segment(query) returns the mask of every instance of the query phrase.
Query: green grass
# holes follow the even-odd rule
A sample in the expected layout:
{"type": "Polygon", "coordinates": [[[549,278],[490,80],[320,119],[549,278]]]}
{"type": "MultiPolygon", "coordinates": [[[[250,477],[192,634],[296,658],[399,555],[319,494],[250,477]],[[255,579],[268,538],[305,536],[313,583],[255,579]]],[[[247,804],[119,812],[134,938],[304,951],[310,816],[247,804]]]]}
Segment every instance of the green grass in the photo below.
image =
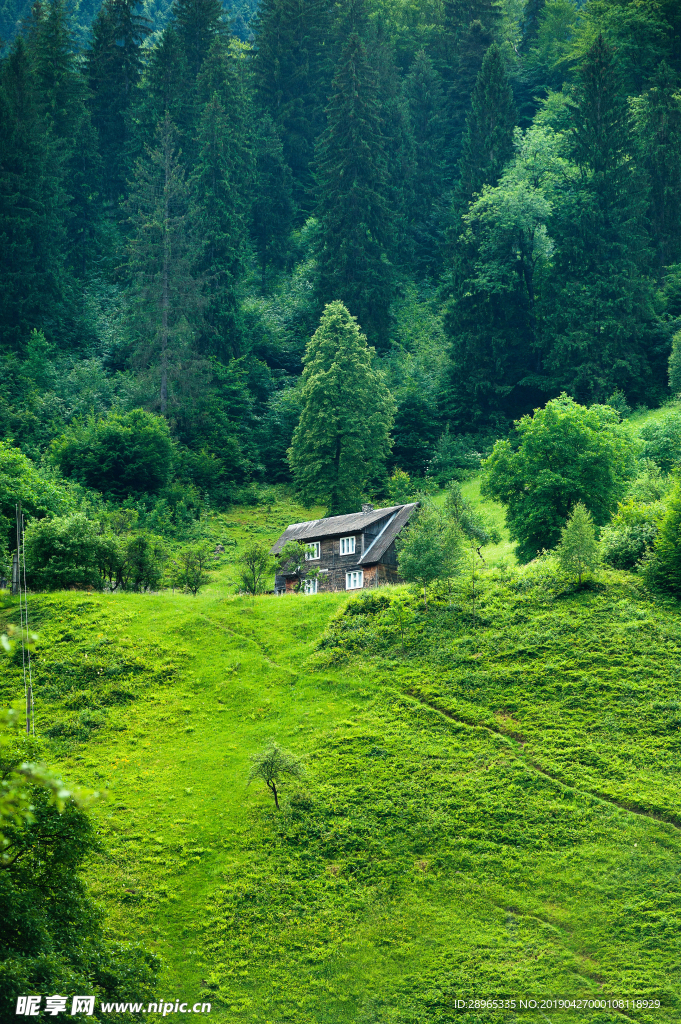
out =
{"type": "MultiPolygon", "coordinates": [[[[452,600],[433,598],[428,616],[413,597],[401,626],[391,608],[349,603],[346,594],[251,598],[230,596],[223,571],[201,595],[103,595],[72,592],[30,597],[31,625],[41,633],[35,668],[38,731],[46,738],[45,756],[69,781],[108,791],[93,810],[103,850],[88,866],[88,883],[105,908],[113,935],[144,940],[165,962],[160,997],[212,1001],[214,1020],[266,1024],[511,1024],[515,1021],[668,1022],[679,1020],[681,761],[681,620],[678,603],[657,601],[630,575],[605,572],[594,586],[576,591],[542,562],[525,569],[486,569],[477,581],[474,617],[470,579],[462,578],[452,600]],[[286,787],[279,815],[264,787],[246,785],[250,756],[272,737],[304,757],[306,784],[286,787]],[[659,1010],[456,1009],[455,999],[660,999],[659,1010]]],[[[217,533],[268,539],[281,528],[272,511],[258,509],[227,516],[217,533]]],[[[14,701],[22,690],[16,654],[2,677],[2,698],[14,701]]],[[[282,515],[282,524],[314,515],[298,509],[282,515]]]]}

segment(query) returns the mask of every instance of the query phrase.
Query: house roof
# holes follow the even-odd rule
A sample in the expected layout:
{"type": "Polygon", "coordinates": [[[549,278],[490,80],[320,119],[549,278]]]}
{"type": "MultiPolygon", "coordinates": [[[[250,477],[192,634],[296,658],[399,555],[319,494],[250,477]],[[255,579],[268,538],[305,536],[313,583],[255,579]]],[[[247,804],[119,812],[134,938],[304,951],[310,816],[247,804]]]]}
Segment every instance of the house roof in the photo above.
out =
{"type": "Polygon", "coordinates": [[[366,549],[360,560],[361,565],[371,564],[379,560],[407,523],[412,514],[418,506],[418,503],[411,503],[404,505],[398,506],[380,533],[366,549]]]}
{"type": "Polygon", "coordinates": [[[331,517],[289,525],[270,550],[272,554],[279,554],[288,541],[309,541],[365,531],[367,527],[387,517],[389,521],[365,554],[361,561],[366,565],[366,555],[370,555],[370,560],[378,559],[406,523],[418,503],[414,503],[407,505],[397,505],[371,511],[331,517]],[[391,538],[384,543],[384,538],[387,533],[391,538]]]}

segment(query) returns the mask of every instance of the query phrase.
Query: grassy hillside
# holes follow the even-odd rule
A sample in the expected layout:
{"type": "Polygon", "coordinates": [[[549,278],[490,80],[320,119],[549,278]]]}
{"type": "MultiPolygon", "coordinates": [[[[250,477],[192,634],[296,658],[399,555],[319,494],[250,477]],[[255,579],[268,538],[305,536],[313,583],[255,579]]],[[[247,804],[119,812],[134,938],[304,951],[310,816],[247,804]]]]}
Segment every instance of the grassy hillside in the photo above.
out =
{"type": "MultiPolygon", "coordinates": [[[[667,1022],[679,1019],[681,799],[679,795],[681,703],[678,694],[681,623],[677,605],[654,601],[632,576],[604,573],[593,588],[575,592],[541,563],[524,569],[488,569],[476,581],[475,617],[470,578],[425,614],[414,597],[400,616],[387,599],[409,591],[388,589],[368,606],[339,595],[246,598],[227,595],[227,567],[200,597],[66,593],[31,598],[32,623],[41,633],[35,668],[38,729],[48,738],[45,755],[69,780],[109,791],[95,811],[103,851],[89,867],[89,883],[106,908],[114,934],[140,938],[164,958],[162,998],[211,999],[216,1020],[281,1024],[425,1024],[563,1020],[667,1022]],[[307,780],[285,791],[282,813],[276,814],[266,789],[246,785],[250,756],[273,737],[305,758],[307,780]],[[549,998],[630,999],[624,1009],[456,1008],[455,1000],[549,998]],[[661,1000],[660,1010],[631,1005],[636,1000],[661,1000]]],[[[215,535],[268,537],[287,521],[310,516],[292,508],[274,523],[275,510],[244,511],[225,518],[215,535]]],[[[22,691],[17,660],[3,676],[3,697],[13,699],[22,691]]]]}

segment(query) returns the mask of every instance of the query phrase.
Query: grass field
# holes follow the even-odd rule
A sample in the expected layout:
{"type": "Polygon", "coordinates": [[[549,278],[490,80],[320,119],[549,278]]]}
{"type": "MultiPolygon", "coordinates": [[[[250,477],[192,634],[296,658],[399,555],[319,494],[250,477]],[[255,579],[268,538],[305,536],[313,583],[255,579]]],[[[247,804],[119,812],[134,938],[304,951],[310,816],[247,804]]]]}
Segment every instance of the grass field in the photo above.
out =
{"type": "MultiPolygon", "coordinates": [[[[387,600],[368,607],[339,595],[245,598],[229,594],[229,563],[201,595],[104,595],[73,592],[31,597],[32,626],[41,633],[35,668],[38,730],[46,737],[45,758],[71,780],[109,793],[93,810],[103,850],[88,866],[88,883],[106,909],[111,933],[143,941],[164,960],[161,999],[211,1000],[214,1020],[266,1024],[510,1024],[515,1021],[670,1022],[680,1019],[681,702],[679,696],[681,621],[677,604],[656,602],[630,575],[604,572],[593,588],[575,592],[541,563],[525,569],[493,565],[509,552],[502,544],[476,582],[475,607],[469,577],[461,579],[453,598],[434,599],[427,616],[414,596],[401,616],[387,600]],[[285,789],[281,814],[263,787],[246,785],[250,758],[272,737],[304,757],[306,781],[285,789]],[[555,1010],[539,1001],[556,999],[629,1000],[629,1007],[555,1010]],[[537,1009],[502,1006],[512,1000],[538,1000],[537,1009]],[[474,999],[502,1001],[496,1008],[467,1006],[474,999]],[[659,999],[659,1010],[634,1004],[659,999]]],[[[215,540],[271,539],[286,523],[319,514],[291,506],[237,510],[215,522],[215,540]]],[[[3,698],[15,699],[22,689],[16,660],[3,677],[3,698]]],[[[475,499],[475,480],[464,488],[475,499]]]]}

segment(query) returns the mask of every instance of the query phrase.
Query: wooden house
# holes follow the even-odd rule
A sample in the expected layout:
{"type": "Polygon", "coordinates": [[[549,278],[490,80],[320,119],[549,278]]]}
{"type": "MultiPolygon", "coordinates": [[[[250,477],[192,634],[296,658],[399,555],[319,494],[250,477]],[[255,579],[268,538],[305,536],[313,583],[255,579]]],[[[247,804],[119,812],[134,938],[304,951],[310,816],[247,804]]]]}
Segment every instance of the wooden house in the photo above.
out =
{"type": "MultiPolygon", "coordinates": [[[[417,507],[418,502],[378,509],[363,504],[361,512],[289,525],[270,550],[277,556],[288,541],[299,541],[311,547],[307,557],[310,567],[318,567],[319,575],[304,582],[305,593],[372,588],[385,584],[399,582],[395,541],[417,507]]],[[[283,567],[275,577],[275,593],[282,594],[294,589],[298,582],[297,575],[283,567]]]]}

